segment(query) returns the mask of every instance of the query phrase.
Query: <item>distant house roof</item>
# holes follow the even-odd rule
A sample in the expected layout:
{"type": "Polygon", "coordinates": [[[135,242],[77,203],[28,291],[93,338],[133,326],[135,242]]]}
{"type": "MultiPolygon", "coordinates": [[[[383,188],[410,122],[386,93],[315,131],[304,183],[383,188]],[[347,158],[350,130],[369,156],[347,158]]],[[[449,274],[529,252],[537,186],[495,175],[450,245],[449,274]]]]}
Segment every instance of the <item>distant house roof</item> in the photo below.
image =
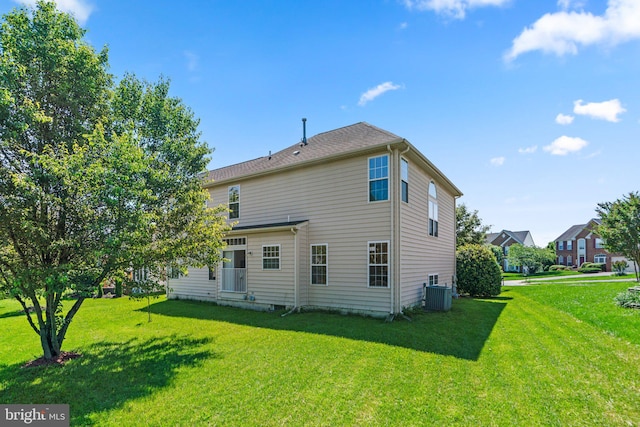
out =
{"type": "Polygon", "coordinates": [[[502,246],[507,242],[511,240],[510,244],[516,243],[521,244],[527,246],[534,246],[534,244],[530,231],[527,230],[523,231],[518,231],[514,232],[509,230],[503,230],[497,233],[488,233],[485,238],[487,243],[502,246]],[[507,236],[502,240],[502,235],[507,236]]]}
{"type": "Polygon", "coordinates": [[[574,240],[579,233],[592,223],[596,225],[600,225],[601,223],[600,219],[596,218],[592,218],[588,223],[584,224],[580,224],[571,226],[570,228],[557,238],[553,241],[567,241],[574,240]]]}
{"type": "Polygon", "coordinates": [[[205,187],[228,181],[271,173],[287,169],[296,168],[331,159],[385,147],[389,145],[402,143],[412,148],[414,153],[418,156],[426,168],[430,170],[442,182],[446,183],[452,193],[456,196],[462,195],[459,189],[450,181],[425,157],[406,140],[392,133],[374,126],[365,122],[360,122],[355,124],[326,132],[308,138],[307,143],[299,142],[273,154],[244,162],[209,171],[205,187]]]}

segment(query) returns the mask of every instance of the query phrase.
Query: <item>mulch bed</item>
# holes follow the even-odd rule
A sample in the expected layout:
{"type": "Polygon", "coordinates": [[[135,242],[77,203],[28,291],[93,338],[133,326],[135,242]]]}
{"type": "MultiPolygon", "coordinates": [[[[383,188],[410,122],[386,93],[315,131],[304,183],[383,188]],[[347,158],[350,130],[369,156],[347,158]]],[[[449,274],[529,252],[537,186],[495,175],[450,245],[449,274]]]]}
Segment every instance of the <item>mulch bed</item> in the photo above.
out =
{"type": "Polygon", "coordinates": [[[61,352],[61,354],[56,358],[49,360],[42,357],[26,363],[22,368],[29,368],[41,366],[54,365],[62,366],[69,360],[81,357],[81,354],[74,352],[61,352]]]}

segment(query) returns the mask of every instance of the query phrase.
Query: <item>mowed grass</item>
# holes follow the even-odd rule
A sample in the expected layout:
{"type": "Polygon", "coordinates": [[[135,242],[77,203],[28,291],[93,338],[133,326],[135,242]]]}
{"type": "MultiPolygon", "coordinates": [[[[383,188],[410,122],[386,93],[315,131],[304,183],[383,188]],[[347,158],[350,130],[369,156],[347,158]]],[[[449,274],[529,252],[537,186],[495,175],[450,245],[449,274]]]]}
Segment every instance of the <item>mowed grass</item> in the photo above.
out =
{"type": "Polygon", "coordinates": [[[79,351],[83,356],[60,367],[21,368],[24,363],[40,355],[37,338],[13,301],[0,300],[0,402],[5,403],[70,403],[73,425],[151,426],[248,425],[481,425],[512,426],[640,425],[640,344],[635,337],[640,313],[617,308],[611,299],[628,284],[618,283],[594,286],[547,285],[505,288],[501,296],[494,299],[457,299],[449,313],[415,313],[412,322],[401,320],[389,324],[377,319],[325,313],[303,313],[281,317],[279,313],[262,313],[192,302],[157,300],[152,306],[152,322],[147,322],[144,302],[125,300],[87,300],[70,329],[64,349],[79,351]],[[571,310],[572,303],[564,303],[582,292],[595,294],[582,302],[606,300],[592,309],[602,314],[595,321],[571,310]],[[624,316],[629,322],[611,321],[624,316]]]}

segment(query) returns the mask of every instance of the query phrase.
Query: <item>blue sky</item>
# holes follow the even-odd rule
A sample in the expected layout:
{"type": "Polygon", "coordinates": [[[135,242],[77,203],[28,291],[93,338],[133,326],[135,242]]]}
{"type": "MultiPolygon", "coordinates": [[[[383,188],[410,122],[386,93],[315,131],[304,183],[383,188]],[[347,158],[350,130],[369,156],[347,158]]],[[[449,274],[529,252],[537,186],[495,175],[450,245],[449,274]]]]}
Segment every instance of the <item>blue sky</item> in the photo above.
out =
{"type": "MultiPolygon", "coordinates": [[[[640,0],[461,0],[275,1],[57,0],[59,9],[73,13],[87,30],[87,40],[98,49],[109,45],[111,72],[119,78],[127,71],[154,82],[161,74],[171,79],[173,96],[180,97],[201,120],[202,137],[214,150],[211,169],[259,157],[286,147],[302,139],[301,117],[307,117],[307,136],[364,121],[406,138],[433,162],[465,193],[459,201],[474,209],[493,230],[530,230],[537,245],[544,246],[571,226],[594,218],[596,203],[614,200],[640,188],[640,145],[640,0]]],[[[33,1],[0,0],[0,14],[33,1]]]]}

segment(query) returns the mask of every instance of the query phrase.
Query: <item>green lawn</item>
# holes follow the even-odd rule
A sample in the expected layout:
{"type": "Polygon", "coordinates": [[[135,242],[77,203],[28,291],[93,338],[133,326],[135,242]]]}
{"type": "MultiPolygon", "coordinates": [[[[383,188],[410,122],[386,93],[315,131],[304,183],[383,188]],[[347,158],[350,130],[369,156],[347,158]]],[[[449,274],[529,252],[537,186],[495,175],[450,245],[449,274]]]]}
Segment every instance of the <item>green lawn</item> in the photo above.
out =
{"type": "Polygon", "coordinates": [[[546,271],[525,275],[523,273],[509,272],[502,272],[503,280],[508,281],[541,278],[553,277],[570,276],[575,276],[579,275],[584,278],[584,274],[574,270],[559,270],[557,271],[546,271]]]}
{"type": "Polygon", "coordinates": [[[64,349],[80,351],[84,356],[61,367],[21,368],[24,363],[40,355],[37,339],[13,301],[0,302],[0,403],[70,403],[73,425],[135,426],[140,425],[329,425],[526,425],[640,425],[640,312],[617,308],[612,298],[629,284],[605,283],[574,286],[548,284],[523,287],[506,287],[499,299],[456,299],[449,313],[416,313],[412,323],[404,320],[391,323],[369,318],[322,313],[294,314],[283,318],[277,313],[260,313],[193,302],[157,300],[152,306],[152,322],[148,324],[143,302],[124,300],[88,300],[71,326],[64,349]]]}

